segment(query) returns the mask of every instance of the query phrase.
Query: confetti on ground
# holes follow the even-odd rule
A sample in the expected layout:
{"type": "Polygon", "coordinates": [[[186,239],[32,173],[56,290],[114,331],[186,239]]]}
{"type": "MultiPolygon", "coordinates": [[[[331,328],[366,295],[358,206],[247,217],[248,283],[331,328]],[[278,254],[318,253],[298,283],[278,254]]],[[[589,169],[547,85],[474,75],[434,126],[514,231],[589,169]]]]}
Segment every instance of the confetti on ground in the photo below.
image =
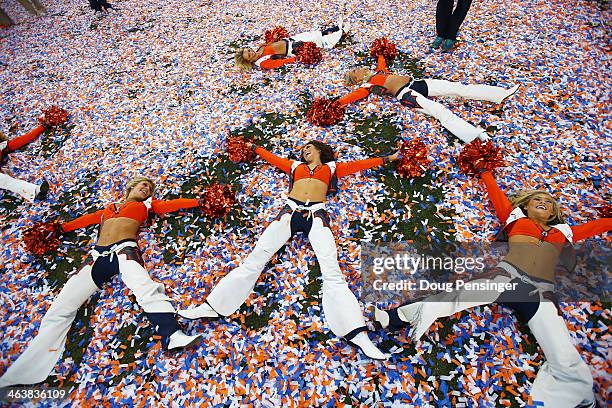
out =
{"type": "MultiPolygon", "coordinates": [[[[332,228],[339,244],[340,264],[353,290],[359,291],[359,240],[469,241],[487,239],[499,227],[477,182],[461,175],[454,161],[462,146],[434,120],[377,95],[349,107],[340,126],[316,128],[305,120],[305,111],[314,98],[339,96],[350,91],[341,84],[344,72],[353,66],[374,64],[367,47],[382,35],[397,43],[399,54],[391,69],[407,75],[504,86],[522,84],[517,94],[503,105],[443,98],[439,100],[463,118],[486,129],[504,149],[508,166],[498,172],[503,188],[543,187],[557,195],[573,224],[597,217],[596,208],[609,201],[610,152],[610,11],[607,2],[581,0],[568,7],[562,0],[475,1],[460,32],[458,48],[451,54],[431,53],[435,1],[387,2],[348,2],[226,1],[114,1],[119,10],[95,15],[84,0],[62,0],[47,4],[48,14],[30,17],[15,1],[1,4],[17,25],[0,30],[0,130],[12,137],[30,129],[45,108],[54,104],[70,111],[70,123],[11,156],[3,170],[33,182],[45,176],[53,186],[48,200],[31,206],[0,190],[0,297],[0,372],[4,372],[36,333],[45,311],[72,271],[76,271],[96,238],[93,228],[66,235],[56,255],[33,259],[20,244],[23,231],[35,221],[75,217],[120,197],[125,181],[140,173],[156,178],[161,186],[158,197],[197,196],[214,180],[236,186],[240,206],[223,221],[208,223],[200,213],[188,211],[156,220],[139,236],[148,268],[180,308],[200,303],[220,277],[239,264],[283,204],[277,199],[288,187],[288,179],[266,164],[234,164],[222,153],[229,134],[249,136],[277,154],[292,156],[306,140],[319,139],[333,145],[344,160],[391,154],[398,140],[422,139],[433,162],[427,176],[416,180],[398,179],[391,169],[373,170],[342,180],[340,193],[331,200],[332,228]],[[314,68],[295,64],[273,72],[238,73],[230,61],[237,46],[258,44],[265,30],[282,24],[292,34],[332,23],[342,14],[350,16],[352,32],[314,68]]],[[[394,353],[388,362],[371,362],[330,333],[321,314],[319,268],[307,240],[300,236],[289,242],[266,269],[253,294],[235,316],[215,322],[190,322],[186,331],[204,334],[201,346],[175,355],[164,352],[128,290],[117,279],[80,310],[68,339],[67,351],[45,384],[70,387],[72,406],[216,405],[315,406],[346,404],[369,406],[522,406],[543,357],[528,329],[501,306],[480,307],[438,322],[419,344],[411,344],[405,331],[391,335],[377,330],[375,342],[394,353]]],[[[610,304],[563,304],[563,313],[574,340],[593,373],[599,402],[610,401],[610,304]]]]}

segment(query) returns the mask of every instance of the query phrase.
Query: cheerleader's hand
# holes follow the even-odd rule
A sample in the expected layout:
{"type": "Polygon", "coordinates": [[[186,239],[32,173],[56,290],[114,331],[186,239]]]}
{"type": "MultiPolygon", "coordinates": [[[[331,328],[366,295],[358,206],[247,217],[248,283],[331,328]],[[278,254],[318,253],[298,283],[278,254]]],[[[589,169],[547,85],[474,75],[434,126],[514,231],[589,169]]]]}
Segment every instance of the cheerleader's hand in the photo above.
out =
{"type": "Polygon", "coordinates": [[[392,155],[388,156],[387,155],[387,160],[390,162],[396,161],[400,159],[401,157],[401,155],[399,151],[398,151],[392,155]]]}

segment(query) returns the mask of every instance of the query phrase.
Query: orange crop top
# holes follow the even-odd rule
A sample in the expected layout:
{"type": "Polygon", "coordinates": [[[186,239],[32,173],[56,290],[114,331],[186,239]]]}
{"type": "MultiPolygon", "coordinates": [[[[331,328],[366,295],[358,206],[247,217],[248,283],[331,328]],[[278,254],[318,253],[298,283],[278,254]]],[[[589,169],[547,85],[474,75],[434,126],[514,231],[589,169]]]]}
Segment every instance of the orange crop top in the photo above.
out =
{"type": "Polygon", "coordinates": [[[263,52],[262,56],[254,63],[262,69],[273,69],[278,68],[286,64],[293,63],[297,62],[295,57],[288,57],[281,54],[277,54],[275,50],[272,45],[266,45],[263,52]]]}
{"type": "Polygon", "coordinates": [[[5,142],[0,142],[0,165],[4,158],[10,153],[30,143],[42,134],[43,134],[46,129],[44,125],[40,125],[21,136],[12,139],[5,142]]]}
{"type": "MultiPolygon", "coordinates": [[[[509,236],[518,235],[524,235],[534,237],[546,242],[557,243],[565,243],[567,239],[560,229],[554,228],[548,231],[546,236],[542,236],[542,229],[533,221],[526,217],[522,216],[506,225],[505,229],[509,236]]],[[[501,190],[490,172],[484,171],[481,177],[486,186],[488,194],[498,218],[505,224],[514,209],[506,195],[501,190]]],[[[579,225],[569,227],[573,236],[572,241],[575,242],[612,230],[612,218],[603,218],[579,225]]]]}
{"type": "Polygon", "coordinates": [[[379,55],[376,69],[377,73],[368,80],[369,85],[361,87],[338,99],[338,101],[343,107],[349,104],[365,98],[370,95],[370,90],[371,86],[380,86],[384,87],[387,78],[390,74],[386,64],[385,58],[381,55],[379,55]]]}
{"type": "Polygon", "coordinates": [[[148,217],[150,210],[155,214],[162,214],[177,211],[181,209],[197,207],[199,204],[199,199],[187,199],[181,198],[172,200],[152,200],[150,209],[144,202],[127,202],[120,206],[114,203],[109,205],[103,209],[77,218],[69,222],[62,223],[61,227],[64,232],[68,232],[96,224],[101,224],[106,220],[113,218],[130,218],[142,224],[148,217]]]}
{"type": "MultiPolygon", "coordinates": [[[[332,181],[333,176],[340,178],[360,171],[384,164],[387,158],[372,158],[368,159],[349,162],[336,163],[335,171],[332,175],[332,168],[327,164],[320,164],[311,170],[306,163],[300,163],[295,168],[292,175],[291,185],[296,181],[303,179],[312,178],[322,181],[329,186],[332,181]]],[[[260,147],[256,147],[255,152],[266,161],[286,173],[291,174],[294,161],[279,157],[268,151],[260,147]]]]}

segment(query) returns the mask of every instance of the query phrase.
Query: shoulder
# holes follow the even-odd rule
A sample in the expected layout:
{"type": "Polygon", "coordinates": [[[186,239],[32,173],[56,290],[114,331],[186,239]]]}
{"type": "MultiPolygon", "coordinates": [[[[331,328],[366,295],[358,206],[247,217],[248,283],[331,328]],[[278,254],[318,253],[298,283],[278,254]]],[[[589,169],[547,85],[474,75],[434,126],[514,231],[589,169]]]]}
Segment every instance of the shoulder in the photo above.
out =
{"type": "Polygon", "coordinates": [[[330,170],[332,174],[335,172],[337,165],[336,161],[326,162],[325,164],[330,170]]]}

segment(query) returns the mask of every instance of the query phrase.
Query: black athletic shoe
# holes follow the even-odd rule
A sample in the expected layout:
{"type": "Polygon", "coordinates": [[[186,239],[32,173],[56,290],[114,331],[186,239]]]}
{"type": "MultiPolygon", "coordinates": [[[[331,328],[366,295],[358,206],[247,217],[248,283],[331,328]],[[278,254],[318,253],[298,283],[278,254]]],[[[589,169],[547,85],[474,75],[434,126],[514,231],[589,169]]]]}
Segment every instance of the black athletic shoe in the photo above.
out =
{"type": "Polygon", "coordinates": [[[39,193],[35,196],[36,201],[41,201],[45,199],[49,190],[49,184],[48,182],[45,178],[40,186],[39,193]]]}

